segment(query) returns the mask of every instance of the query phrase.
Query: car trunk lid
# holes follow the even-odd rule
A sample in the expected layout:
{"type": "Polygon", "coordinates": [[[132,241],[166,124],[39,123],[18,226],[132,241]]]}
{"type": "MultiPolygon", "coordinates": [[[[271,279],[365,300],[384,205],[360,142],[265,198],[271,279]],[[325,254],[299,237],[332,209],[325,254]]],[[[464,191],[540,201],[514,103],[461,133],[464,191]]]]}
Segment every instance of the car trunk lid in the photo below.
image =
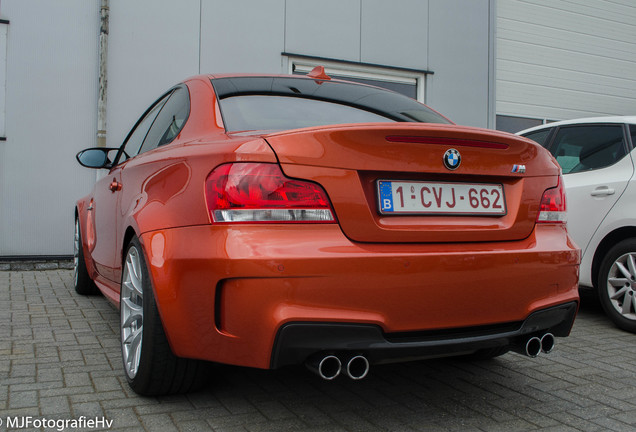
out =
{"type": "Polygon", "coordinates": [[[451,125],[398,123],[394,125],[378,124],[328,126],[273,133],[265,136],[287,176],[314,181],[322,185],[329,196],[341,228],[350,239],[359,242],[469,242],[518,240],[527,237],[533,230],[544,190],[557,185],[559,169],[550,154],[530,140],[495,131],[451,125]],[[394,208],[390,210],[382,207],[384,199],[391,199],[394,208]],[[446,166],[444,160],[449,150],[457,150],[448,157],[451,166],[446,166]]]}

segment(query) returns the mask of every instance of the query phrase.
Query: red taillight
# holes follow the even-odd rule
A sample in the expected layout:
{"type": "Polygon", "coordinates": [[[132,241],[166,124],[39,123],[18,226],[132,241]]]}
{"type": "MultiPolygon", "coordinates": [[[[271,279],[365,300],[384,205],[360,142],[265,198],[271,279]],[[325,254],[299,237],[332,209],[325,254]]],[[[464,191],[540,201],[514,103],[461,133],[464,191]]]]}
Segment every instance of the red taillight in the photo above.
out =
{"type": "Polygon", "coordinates": [[[541,202],[540,209],[537,219],[537,223],[566,223],[567,219],[566,208],[566,196],[562,178],[560,176],[556,187],[546,190],[543,195],[541,202]]]}
{"type": "Polygon", "coordinates": [[[335,223],[330,203],[322,187],[314,183],[285,177],[278,165],[269,163],[232,163],[222,165],[212,171],[206,181],[206,197],[208,210],[212,221],[219,223],[230,223],[234,222],[259,223],[267,222],[272,223],[335,223]]]}

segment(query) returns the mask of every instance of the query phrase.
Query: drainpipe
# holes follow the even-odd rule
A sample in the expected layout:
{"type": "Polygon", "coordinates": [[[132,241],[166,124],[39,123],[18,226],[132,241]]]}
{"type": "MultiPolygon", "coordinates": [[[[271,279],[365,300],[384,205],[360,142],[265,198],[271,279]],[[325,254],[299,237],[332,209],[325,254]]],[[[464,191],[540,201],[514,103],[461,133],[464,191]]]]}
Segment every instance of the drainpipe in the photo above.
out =
{"type": "Polygon", "coordinates": [[[109,0],[100,0],[101,4],[100,9],[100,24],[99,47],[99,88],[97,112],[97,147],[106,147],[107,113],[107,63],[108,45],[109,23],[109,0]]]}

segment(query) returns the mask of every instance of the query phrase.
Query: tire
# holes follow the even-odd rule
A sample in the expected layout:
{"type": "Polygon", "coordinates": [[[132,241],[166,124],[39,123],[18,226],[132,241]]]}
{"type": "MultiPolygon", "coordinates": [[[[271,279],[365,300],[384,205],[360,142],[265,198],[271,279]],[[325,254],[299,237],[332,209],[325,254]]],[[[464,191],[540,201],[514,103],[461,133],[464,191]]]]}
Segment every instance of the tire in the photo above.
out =
{"type": "Polygon", "coordinates": [[[126,377],[131,388],[140,395],[153,396],[182,393],[195,390],[206,385],[208,381],[208,364],[202,361],[180,358],[174,355],[169,345],[158,311],[142,247],[138,239],[134,237],[127,247],[123,266],[120,296],[120,323],[122,356],[126,377]]]}
{"type": "Polygon", "coordinates": [[[629,238],[618,243],[608,251],[601,264],[598,277],[598,295],[602,306],[609,318],[620,328],[636,334],[636,238],[629,238]]]}
{"type": "Polygon", "coordinates": [[[74,266],[74,287],[76,292],[81,295],[94,295],[99,293],[99,290],[88,273],[86,266],[83,250],[81,232],[78,218],[75,219],[74,242],[74,260],[73,258],[74,266]]]}

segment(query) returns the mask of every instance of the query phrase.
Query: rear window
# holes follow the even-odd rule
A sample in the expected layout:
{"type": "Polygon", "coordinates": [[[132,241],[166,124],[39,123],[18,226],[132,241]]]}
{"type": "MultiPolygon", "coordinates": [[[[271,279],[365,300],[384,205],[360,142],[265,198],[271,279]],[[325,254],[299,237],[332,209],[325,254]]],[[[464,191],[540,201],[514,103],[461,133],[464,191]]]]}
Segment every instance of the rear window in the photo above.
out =
{"type": "Polygon", "coordinates": [[[236,77],[213,79],[212,83],[217,95],[226,129],[230,132],[252,130],[282,130],[334,124],[379,122],[399,122],[450,123],[447,119],[424,105],[404,95],[375,87],[335,81],[324,81],[293,77],[236,77]]]}

